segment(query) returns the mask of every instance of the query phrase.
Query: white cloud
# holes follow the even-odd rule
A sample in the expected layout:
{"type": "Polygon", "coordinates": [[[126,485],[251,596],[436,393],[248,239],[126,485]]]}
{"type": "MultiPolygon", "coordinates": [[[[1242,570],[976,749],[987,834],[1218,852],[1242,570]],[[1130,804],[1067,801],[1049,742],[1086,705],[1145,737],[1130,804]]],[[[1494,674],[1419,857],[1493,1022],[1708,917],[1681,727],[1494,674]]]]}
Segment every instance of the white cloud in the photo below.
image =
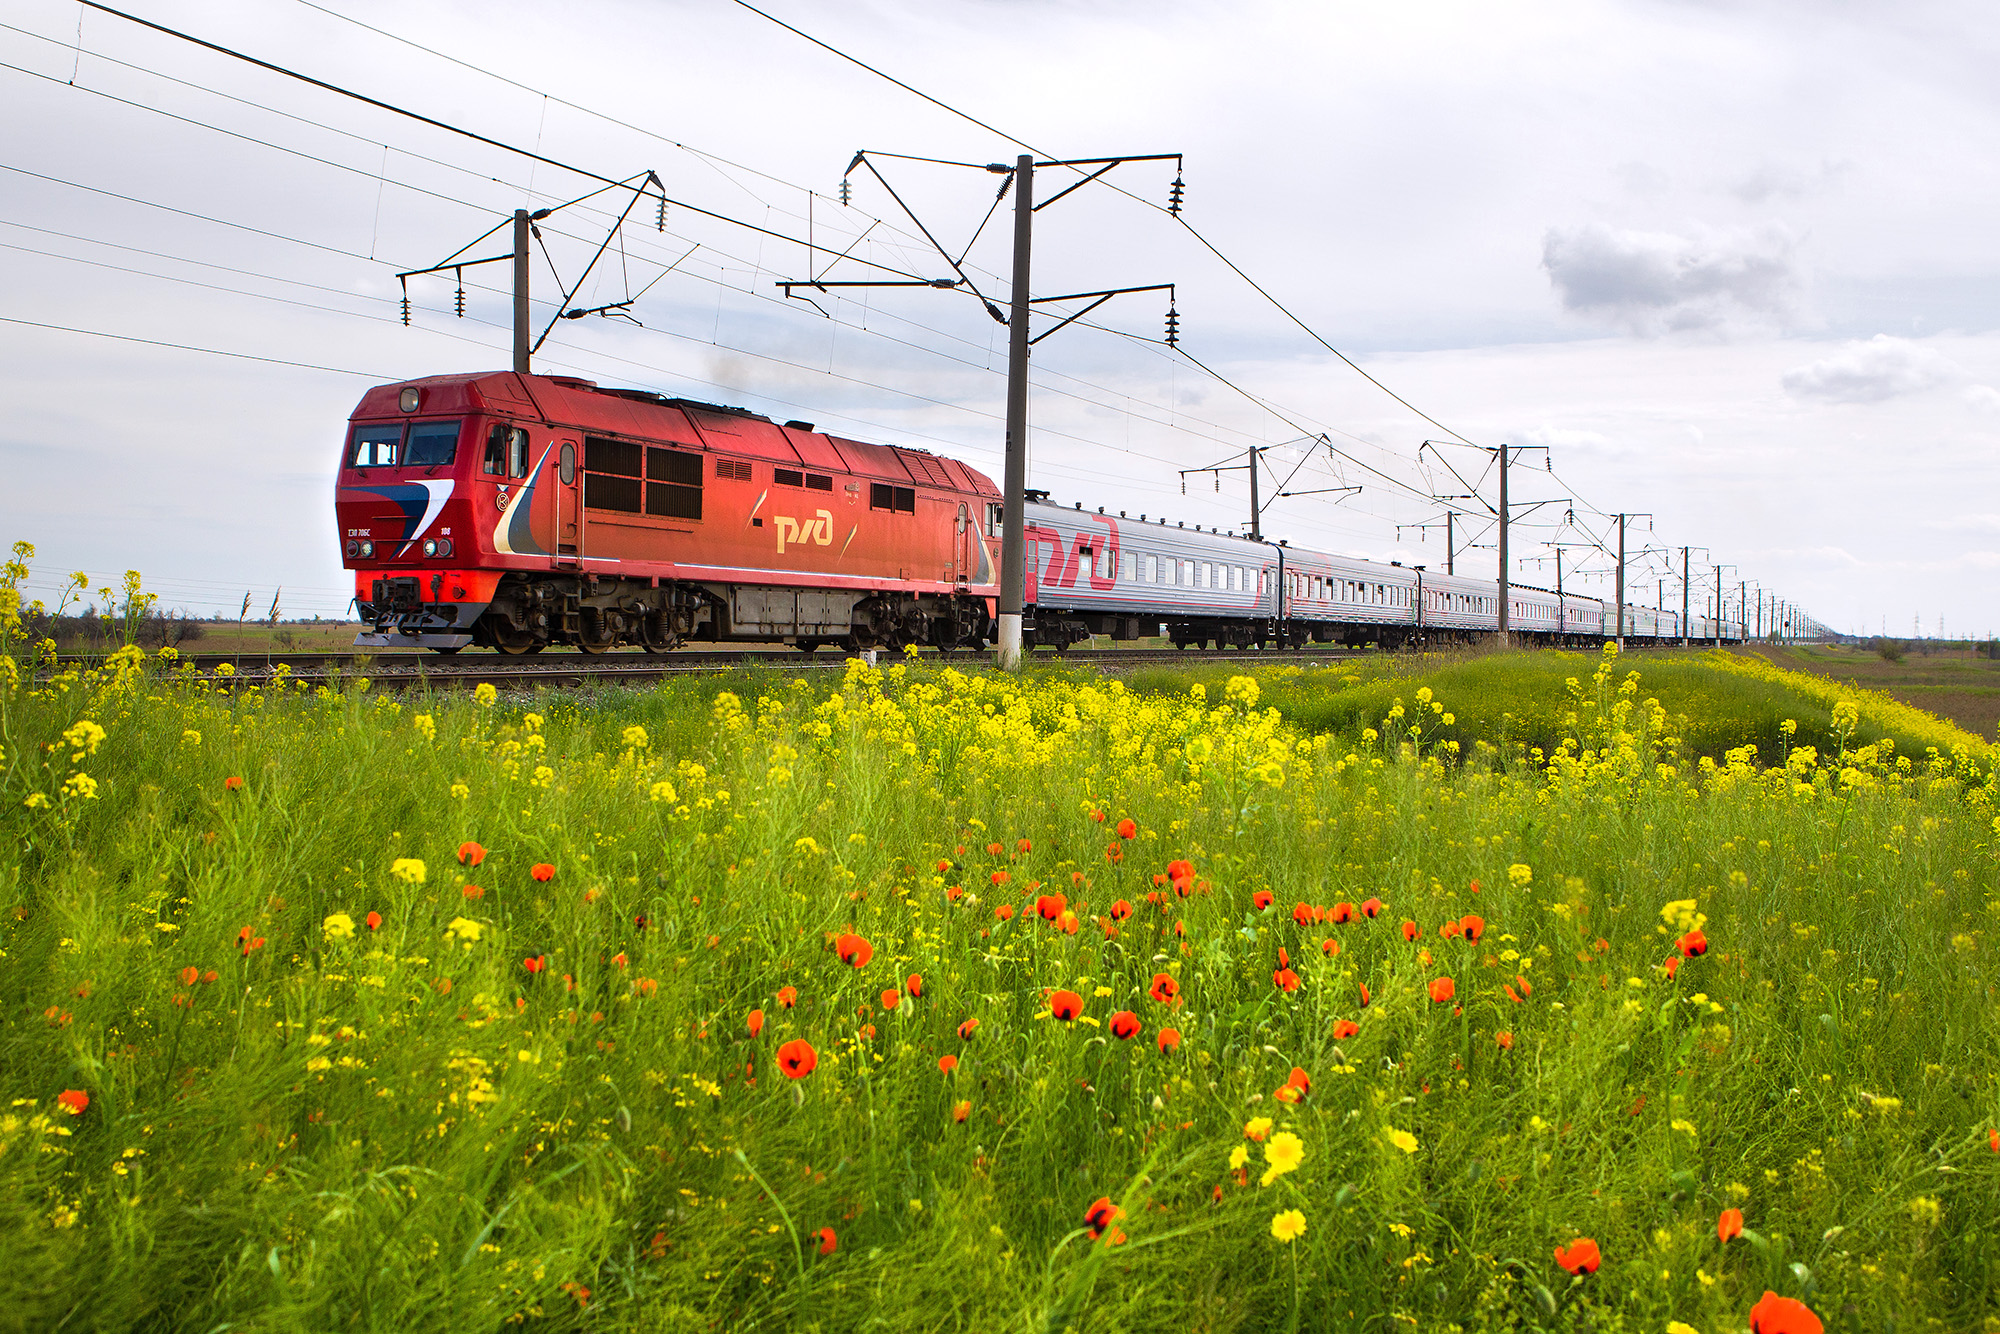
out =
{"type": "Polygon", "coordinates": [[[1948,358],[1911,340],[1878,333],[1870,340],[1854,343],[1827,357],[1787,371],[1779,378],[1784,391],[1796,399],[1837,404],[1874,403],[1932,388],[1964,375],[1962,370],[1948,358]]]}
{"type": "Polygon", "coordinates": [[[1574,229],[1550,229],[1544,237],[1543,262],[1566,310],[1642,335],[1689,331],[1728,331],[1742,326],[1765,327],[1784,324],[1794,316],[1805,284],[1794,237],[1781,223],[1731,231],[1702,229],[1692,236],[1611,228],[1594,222],[1574,229]]]}
{"type": "Polygon", "coordinates": [[[2000,514],[1968,514],[1927,520],[1926,527],[1949,532],[1991,532],[2000,533],[2000,514]]]}
{"type": "Polygon", "coordinates": [[[1964,389],[1961,396],[1964,402],[1972,408],[1983,411],[2000,411],[2000,391],[1989,385],[1975,384],[1964,389]]]}

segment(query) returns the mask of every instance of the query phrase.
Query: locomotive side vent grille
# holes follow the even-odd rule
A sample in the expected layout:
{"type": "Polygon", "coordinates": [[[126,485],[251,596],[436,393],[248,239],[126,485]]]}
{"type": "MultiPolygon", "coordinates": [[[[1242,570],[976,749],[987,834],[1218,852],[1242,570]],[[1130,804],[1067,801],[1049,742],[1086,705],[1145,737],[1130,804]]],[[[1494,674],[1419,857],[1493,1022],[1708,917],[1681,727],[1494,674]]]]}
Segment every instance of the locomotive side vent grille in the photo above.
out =
{"type": "Polygon", "coordinates": [[[718,480],[751,481],[752,477],[751,464],[747,461],[718,458],[715,463],[715,475],[718,480]]]}

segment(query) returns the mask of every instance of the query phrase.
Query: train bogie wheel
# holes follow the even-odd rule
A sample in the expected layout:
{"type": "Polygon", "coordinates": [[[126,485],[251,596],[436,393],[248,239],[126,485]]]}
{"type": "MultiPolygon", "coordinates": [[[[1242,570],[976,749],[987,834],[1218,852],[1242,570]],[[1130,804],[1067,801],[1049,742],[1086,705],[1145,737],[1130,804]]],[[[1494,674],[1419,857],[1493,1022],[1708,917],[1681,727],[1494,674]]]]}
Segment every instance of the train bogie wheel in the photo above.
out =
{"type": "Polygon", "coordinates": [[[448,656],[457,654],[460,650],[462,646],[432,646],[432,651],[439,654],[448,656]]]}
{"type": "Polygon", "coordinates": [[[499,652],[510,656],[522,656],[535,654],[541,652],[545,645],[542,641],[529,640],[524,642],[512,643],[501,643],[496,645],[499,652]]]}
{"type": "Polygon", "coordinates": [[[799,652],[809,655],[814,653],[820,646],[819,641],[815,639],[801,639],[796,641],[794,646],[799,652]]]}

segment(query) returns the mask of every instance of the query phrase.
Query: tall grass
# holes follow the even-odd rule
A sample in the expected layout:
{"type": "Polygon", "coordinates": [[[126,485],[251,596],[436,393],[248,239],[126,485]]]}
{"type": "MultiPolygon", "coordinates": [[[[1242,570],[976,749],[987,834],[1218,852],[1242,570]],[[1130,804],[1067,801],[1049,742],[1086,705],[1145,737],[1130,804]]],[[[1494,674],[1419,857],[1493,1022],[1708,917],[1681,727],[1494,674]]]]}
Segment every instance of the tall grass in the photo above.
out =
{"type": "Polygon", "coordinates": [[[1995,785],[1971,764],[1876,745],[1857,717],[1802,720],[1785,767],[1697,763],[1696,718],[1763,719],[1761,687],[1693,665],[1624,691],[1618,672],[1551,655],[1450,665],[1426,679],[1322,691],[1327,715],[1282,717],[1251,677],[1155,697],[1069,670],[1015,679],[899,665],[812,683],[773,672],[582,696],[385,696],[370,688],[256,690],[129,653],[101,669],[0,688],[0,1052],[0,1259],[11,1279],[0,1323],[31,1329],[1040,1329],[1738,1328],[1767,1287],[1861,1327],[1977,1328],[2000,1315],[2000,1030],[1995,1027],[1995,785]],[[1572,1278],[1553,1253],[1580,1235],[1599,1243],[1603,1267],[1572,1278]],[[1509,714],[1526,721],[1481,765],[1452,762],[1509,714]],[[779,1055],[801,1039],[818,1065],[790,1079],[779,1055]],[[1724,1244],[1716,1218],[1734,1206],[1750,1230],[1724,1244]],[[838,957],[848,933],[872,947],[860,966],[838,957]],[[1097,1203],[1123,1211],[1091,1239],[1097,1203]]]}

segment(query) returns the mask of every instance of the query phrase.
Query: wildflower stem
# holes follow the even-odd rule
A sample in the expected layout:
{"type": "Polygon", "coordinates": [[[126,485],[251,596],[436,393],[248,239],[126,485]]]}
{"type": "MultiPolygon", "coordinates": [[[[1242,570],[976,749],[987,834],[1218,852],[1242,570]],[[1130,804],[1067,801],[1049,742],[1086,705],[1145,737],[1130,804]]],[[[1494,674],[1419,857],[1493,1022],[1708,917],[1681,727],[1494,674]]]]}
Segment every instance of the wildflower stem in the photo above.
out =
{"type": "Polygon", "coordinates": [[[734,1150],[734,1155],[771,1200],[785,1225],[793,1247],[798,1274],[802,1281],[806,1278],[802,1246],[794,1223],[783,1203],[739,1147],[734,1150]]]}

